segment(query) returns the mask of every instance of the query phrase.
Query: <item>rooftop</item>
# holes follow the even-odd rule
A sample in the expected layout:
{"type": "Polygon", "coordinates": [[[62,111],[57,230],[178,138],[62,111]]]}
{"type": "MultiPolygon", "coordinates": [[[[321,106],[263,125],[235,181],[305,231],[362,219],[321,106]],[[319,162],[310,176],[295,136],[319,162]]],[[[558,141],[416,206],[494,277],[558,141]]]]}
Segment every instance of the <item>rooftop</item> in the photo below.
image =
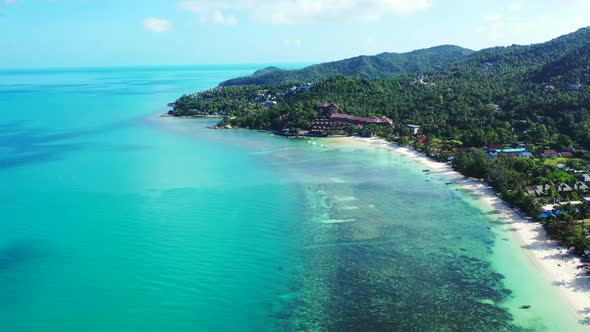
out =
{"type": "Polygon", "coordinates": [[[330,119],[339,120],[347,120],[360,122],[373,123],[379,124],[384,123],[388,123],[390,124],[394,122],[390,119],[386,117],[371,117],[373,118],[350,115],[338,113],[336,113],[331,115],[330,119]]]}
{"type": "Polygon", "coordinates": [[[508,149],[500,149],[496,150],[496,152],[501,153],[518,153],[527,151],[527,149],[525,148],[510,148],[508,149]]]}

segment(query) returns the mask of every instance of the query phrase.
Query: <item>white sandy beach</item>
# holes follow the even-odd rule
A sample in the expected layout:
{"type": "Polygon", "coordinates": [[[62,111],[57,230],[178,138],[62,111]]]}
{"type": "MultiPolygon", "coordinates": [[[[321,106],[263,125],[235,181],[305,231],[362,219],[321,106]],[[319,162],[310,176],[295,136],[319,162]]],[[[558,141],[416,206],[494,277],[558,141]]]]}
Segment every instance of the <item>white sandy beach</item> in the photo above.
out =
{"type": "Polygon", "coordinates": [[[531,262],[547,279],[548,284],[558,287],[564,299],[570,306],[579,320],[588,323],[590,322],[590,276],[576,266],[583,264],[580,258],[568,253],[555,242],[548,238],[544,229],[541,224],[532,220],[510,206],[496,195],[495,191],[484,181],[467,178],[452,169],[449,165],[435,161],[414,150],[395,145],[381,139],[353,138],[335,138],[345,144],[361,144],[390,149],[409,158],[430,170],[448,177],[450,181],[477,195],[482,203],[500,214],[502,220],[508,223],[515,232],[511,232],[531,262]]]}

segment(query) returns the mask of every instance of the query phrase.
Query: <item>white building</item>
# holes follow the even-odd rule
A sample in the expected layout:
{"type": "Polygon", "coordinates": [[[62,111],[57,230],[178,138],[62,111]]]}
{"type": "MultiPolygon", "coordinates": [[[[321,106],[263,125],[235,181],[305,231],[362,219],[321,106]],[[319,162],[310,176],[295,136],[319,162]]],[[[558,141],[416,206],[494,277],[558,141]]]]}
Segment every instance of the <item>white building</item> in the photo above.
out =
{"type": "Polygon", "coordinates": [[[419,125],[415,125],[409,124],[406,126],[412,130],[412,134],[414,135],[418,134],[421,127],[419,125]]]}

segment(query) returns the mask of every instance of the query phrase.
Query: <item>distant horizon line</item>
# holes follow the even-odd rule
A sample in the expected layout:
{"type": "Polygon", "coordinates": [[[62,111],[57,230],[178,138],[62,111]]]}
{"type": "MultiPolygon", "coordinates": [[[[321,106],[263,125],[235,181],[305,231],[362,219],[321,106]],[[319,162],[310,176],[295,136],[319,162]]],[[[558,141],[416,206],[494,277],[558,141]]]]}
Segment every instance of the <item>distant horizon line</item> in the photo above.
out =
{"type": "Polygon", "coordinates": [[[386,53],[403,54],[445,46],[451,46],[458,47],[477,52],[483,50],[483,49],[476,50],[453,44],[446,43],[438,45],[402,51],[384,51],[373,53],[360,54],[349,56],[345,56],[341,58],[329,59],[318,61],[310,61],[264,62],[266,61],[258,62],[230,63],[211,63],[175,64],[153,64],[131,65],[92,65],[70,66],[58,66],[36,67],[0,67],[0,72],[17,71],[23,71],[44,70],[48,71],[57,70],[96,69],[107,69],[130,68],[169,67],[213,66],[249,66],[262,65],[266,67],[271,66],[292,65],[303,65],[308,66],[318,64],[328,63],[351,59],[356,57],[369,56],[374,56],[386,53]]]}
{"type": "Polygon", "coordinates": [[[0,67],[0,72],[35,71],[57,71],[61,70],[65,71],[72,70],[70,71],[83,70],[100,70],[138,68],[138,69],[145,68],[143,69],[156,68],[179,68],[200,67],[209,66],[213,67],[230,66],[273,66],[294,65],[292,66],[301,65],[307,66],[327,62],[311,62],[304,61],[300,62],[269,62],[225,63],[209,63],[177,64],[153,64],[131,65],[92,65],[70,66],[58,66],[36,67],[0,67]]]}

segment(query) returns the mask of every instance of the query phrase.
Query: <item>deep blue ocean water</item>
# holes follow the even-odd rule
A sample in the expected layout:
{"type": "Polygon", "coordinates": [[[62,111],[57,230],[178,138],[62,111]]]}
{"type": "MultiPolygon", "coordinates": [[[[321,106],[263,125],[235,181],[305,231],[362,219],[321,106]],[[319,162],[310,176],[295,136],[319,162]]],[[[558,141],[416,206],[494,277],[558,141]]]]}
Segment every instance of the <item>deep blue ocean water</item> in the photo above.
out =
{"type": "Polygon", "coordinates": [[[157,117],[180,95],[211,88],[226,79],[251,73],[264,66],[214,66],[0,71],[0,331],[233,331],[352,330],[424,331],[557,330],[581,329],[552,289],[531,265],[492,212],[478,206],[476,199],[447,183],[442,176],[424,173],[418,165],[388,150],[341,146],[324,141],[285,140],[263,132],[245,130],[217,131],[205,129],[212,120],[183,120],[157,117]],[[535,311],[518,311],[518,304],[535,302],[535,311]]]}

